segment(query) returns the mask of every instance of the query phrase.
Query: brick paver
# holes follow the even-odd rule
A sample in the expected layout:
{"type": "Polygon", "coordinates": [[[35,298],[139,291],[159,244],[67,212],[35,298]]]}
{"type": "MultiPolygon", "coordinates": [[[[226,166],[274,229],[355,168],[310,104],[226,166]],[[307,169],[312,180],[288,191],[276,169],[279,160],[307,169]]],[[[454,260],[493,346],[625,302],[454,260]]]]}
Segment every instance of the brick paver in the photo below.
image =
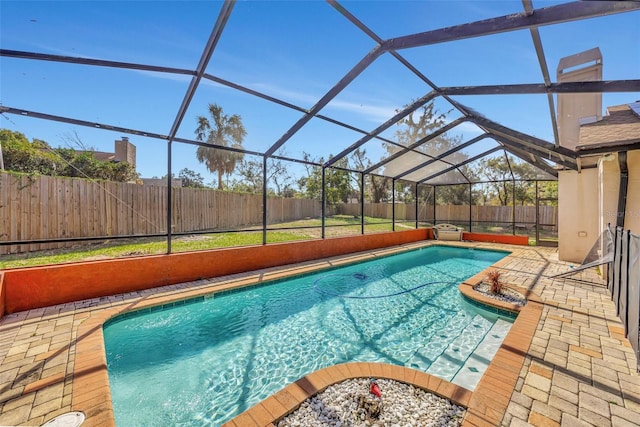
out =
{"type": "MultiPolygon", "coordinates": [[[[603,282],[593,270],[582,272],[569,279],[554,279],[549,276],[568,270],[568,264],[557,262],[557,250],[549,248],[517,248],[503,245],[467,244],[465,245],[515,250],[511,256],[498,263],[506,281],[540,297],[538,314],[531,317],[533,323],[521,326],[505,340],[512,352],[498,352],[500,370],[492,364],[475,392],[455,390],[445,381],[392,367],[373,368],[367,364],[341,365],[310,376],[309,382],[303,382],[263,402],[249,418],[256,425],[268,425],[267,418],[280,414],[313,390],[345,377],[372,374],[372,370],[380,369],[379,375],[415,383],[432,390],[460,395],[470,409],[466,425],[559,426],[618,426],[637,425],[640,415],[640,379],[635,371],[636,360],[603,282]]],[[[95,328],[114,314],[130,309],[241,286],[258,281],[336,264],[339,260],[333,259],[287,268],[272,269],[211,280],[205,280],[110,297],[82,301],[7,315],[0,320],[0,425],[39,425],[59,414],[72,410],[84,410],[88,417],[86,425],[107,425],[114,422],[109,399],[101,328],[95,328]]],[[[389,252],[386,250],[344,257],[349,260],[389,252]]]]}

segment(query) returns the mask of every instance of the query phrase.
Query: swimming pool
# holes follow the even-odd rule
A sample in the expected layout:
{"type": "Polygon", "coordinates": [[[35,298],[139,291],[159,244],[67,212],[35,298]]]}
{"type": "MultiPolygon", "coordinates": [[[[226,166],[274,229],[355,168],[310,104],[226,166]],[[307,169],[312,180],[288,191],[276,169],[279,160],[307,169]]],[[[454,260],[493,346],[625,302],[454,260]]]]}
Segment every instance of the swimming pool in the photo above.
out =
{"type": "Polygon", "coordinates": [[[459,283],[505,256],[506,252],[474,250],[442,246],[430,247],[241,290],[216,294],[212,297],[116,318],[106,324],[104,330],[110,386],[116,422],[120,426],[165,425],[219,425],[299,378],[320,368],[349,361],[385,362],[422,370],[472,388],[509,330],[511,321],[464,303],[457,289],[459,283]]]}

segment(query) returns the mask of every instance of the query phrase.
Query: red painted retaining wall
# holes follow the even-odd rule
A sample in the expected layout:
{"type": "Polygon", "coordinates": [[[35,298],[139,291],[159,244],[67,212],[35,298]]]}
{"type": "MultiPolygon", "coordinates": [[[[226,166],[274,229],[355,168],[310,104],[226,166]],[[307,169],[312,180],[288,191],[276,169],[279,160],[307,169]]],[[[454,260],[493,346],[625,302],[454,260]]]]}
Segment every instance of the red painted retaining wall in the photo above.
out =
{"type": "Polygon", "coordinates": [[[462,240],[466,240],[484,242],[498,243],[528,246],[529,242],[528,236],[524,235],[511,235],[495,234],[483,233],[463,232],[462,240]]]}
{"type": "Polygon", "coordinates": [[[4,280],[4,272],[0,270],[0,318],[4,315],[5,311],[5,301],[4,280]]]}
{"type": "Polygon", "coordinates": [[[0,286],[0,314],[7,314],[30,309],[156,287],[272,267],[403,244],[427,239],[430,228],[325,239],[203,251],[127,258],[4,270],[4,279],[0,286]]]}

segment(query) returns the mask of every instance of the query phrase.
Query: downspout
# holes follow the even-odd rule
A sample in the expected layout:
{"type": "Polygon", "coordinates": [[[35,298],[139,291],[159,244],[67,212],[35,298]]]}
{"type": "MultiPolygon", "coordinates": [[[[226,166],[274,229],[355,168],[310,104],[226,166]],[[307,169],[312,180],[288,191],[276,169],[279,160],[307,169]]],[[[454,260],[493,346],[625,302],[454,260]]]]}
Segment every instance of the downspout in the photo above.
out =
{"type": "Polygon", "coordinates": [[[620,182],[619,187],[618,206],[616,220],[616,225],[620,227],[624,228],[626,205],[628,185],[628,176],[627,155],[627,151],[618,152],[618,160],[620,171],[620,182]]]}

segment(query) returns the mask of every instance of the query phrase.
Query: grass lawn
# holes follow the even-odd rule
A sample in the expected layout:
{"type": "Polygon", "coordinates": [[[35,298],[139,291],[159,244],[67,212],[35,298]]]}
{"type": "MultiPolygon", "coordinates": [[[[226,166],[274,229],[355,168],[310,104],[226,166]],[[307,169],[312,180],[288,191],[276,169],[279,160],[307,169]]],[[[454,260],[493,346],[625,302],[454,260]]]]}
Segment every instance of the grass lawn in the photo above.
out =
{"type": "MultiPolygon", "coordinates": [[[[147,238],[107,241],[67,248],[7,255],[0,257],[0,269],[52,264],[154,254],[162,254],[167,252],[166,239],[152,239],[147,238]]],[[[262,244],[262,231],[250,231],[248,232],[234,232],[210,234],[196,234],[184,236],[177,236],[171,241],[172,252],[181,252],[238,246],[257,245],[262,244]]],[[[321,219],[306,219],[290,222],[270,225],[271,230],[267,232],[267,243],[273,243],[321,238],[321,219]],[[295,229],[297,227],[314,227],[295,229]]],[[[339,215],[325,219],[325,236],[332,237],[361,234],[360,218],[344,215],[339,215]]],[[[389,219],[365,217],[365,234],[393,230],[389,219]]],[[[396,224],[396,230],[414,228],[413,223],[396,224]]]]}

